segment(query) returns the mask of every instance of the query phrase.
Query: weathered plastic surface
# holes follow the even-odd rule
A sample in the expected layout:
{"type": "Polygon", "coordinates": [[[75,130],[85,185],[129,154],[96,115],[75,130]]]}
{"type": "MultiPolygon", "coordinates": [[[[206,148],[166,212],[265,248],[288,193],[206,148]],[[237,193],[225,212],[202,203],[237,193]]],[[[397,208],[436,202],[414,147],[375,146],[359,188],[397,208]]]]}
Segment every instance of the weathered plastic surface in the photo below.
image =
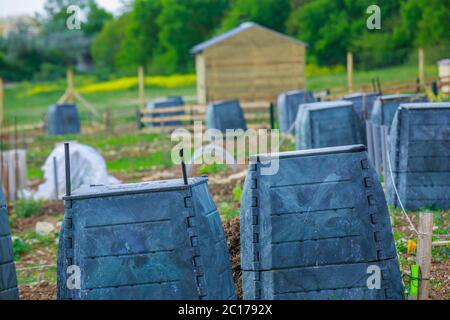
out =
{"type": "Polygon", "coordinates": [[[168,180],[126,185],[84,187],[74,192],[71,197],[66,198],[66,211],[60,239],[58,258],[58,299],[190,299],[235,299],[234,285],[223,227],[216,207],[208,191],[207,178],[199,177],[189,179],[189,184],[185,186],[181,180],[168,180]],[[65,271],[69,265],[78,265],[81,271],[81,288],[77,290],[70,290],[65,286],[68,276],[65,271]]]}
{"type": "Polygon", "coordinates": [[[388,147],[393,176],[388,170],[388,175],[385,179],[386,183],[388,203],[398,207],[399,203],[392,182],[392,177],[402,202],[406,209],[414,210],[427,207],[450,208],[450,103],[418,103],[401,105],[394,119],[390,132],[388,147]]]}
{"type": "Polygon", "coordinates": [[[207,110],[205,117],[206,125],[208,129],[217,129],[224,133],[225,133],[227,129],[239,129],[246,130],[247,127],[243,111],[238,100],[229,100],[227,101],[215,102],[208,105],[207,110]]]}
{"type": "Polygon", "coordinates": [[[274,175],[262,175],[260,170],[278,158],[271,155],[259,155],[252,157],[248,174],[244,184],[241,213],[241,264],[243,272],[243,283],[244,299],[402,299],[402,283],[388,211],[383,191],[376,174],[371,166],[364,145],[358,145],[278,153],[279,171],[274,175]],[[380,289],[368,289],[368,266],[378,265],[382,273],[380,289]]]}
{"type": "Polygon", "coordinates": [[[295,124],[296,130],[295,134],[296,144],[296,149],[301,150],[315,148],[319,148],[357,144],[362,143],[361,132],[361,122],[353,108],[352,102],[346,101],[333,101],[331,102],[321,102],[305,104],[300,107],[295,124]]]}
{"type": "Polygon", "coordinates": [[[400,104],[419,102],[427,102],[427,98],[423,96],[412,94],[398,94],[394,95],[385,95],[380,97],[375,101],[372,112],[369,119],[373,123],[379,125],[385,125],[389,127],[391,126],[394,116],[400,104]]]}
{"type": "Polygon", "coordinates": [[[363,141],[366,146],[367,142],[365,122],[369,117],[371,115],[374,103],[377,98],[380,97],[379,93],[373,92],[369,92],[367,93],[355,93],[344,96],[342,100],[351,101],[356,112],[361,121],[361,136],[363,141]]]}
{"type": "MultiPolygon", "coordinates": [[[[174,107],[183,106],[184,104],[182,97],[177,96],[169,97],[152,101],[147,104],[147,110],[163,109],[161,111],[165,108],[169,108],[174,107]]],[[[150,114],[145,115],[148,118],[159,118],[176,116],[183,115],[185,111],[172,111],[170,112],[165,112],[150,114]]],[[[182,121],[165,121],[163,122],[150,122],[146,125],[150,127],[169,126],[182,126],[182,121]]]]}
{"type": "Polygon", "coordinates": [[[380,94],[375,92],[369,92],[365,93],[355,93],[344,96],[342,100],[350,101],[352,102],[355,110],[360,118],[364,120],[368,119],[371,114],[373,107],[374,102],[380,97],[380,94]]]}
{"type": "Polygon", "coordinates": [[[278,96],[277,111],[278,109],[278,122],[280,131],[284,133],[288,132],[294,123],[295,122],[300,105],[307,103],[311,103],[316,101],[314,97],[312,92],[308,91],[298,90],[286,92],[278,96]]]}
{"type": "Polygon", "coordinates": [[[16,271],[13,256],[13,252],[7,210],[5,198],[1,187],[0,189],[0,300],[15,300],[19,299],[19,293],[17,287],[16,271]]]}
{"type": "Polygon", "coordinates": [[[63,104],[61,105],[53,105],[49,107],[48,114],[48,134],[51,135],[80,134],[80,121],[78,112],[77,108],[75,104],[63,104]]]}

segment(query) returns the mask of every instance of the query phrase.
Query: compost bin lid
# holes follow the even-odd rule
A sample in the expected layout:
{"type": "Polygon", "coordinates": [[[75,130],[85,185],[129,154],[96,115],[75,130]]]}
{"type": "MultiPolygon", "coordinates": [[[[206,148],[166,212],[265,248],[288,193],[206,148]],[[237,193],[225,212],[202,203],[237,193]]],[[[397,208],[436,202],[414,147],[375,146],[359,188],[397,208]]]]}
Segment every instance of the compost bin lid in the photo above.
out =
{"type": "Polygon", "coordinates": [[[342,100],[338,100],[336,101],[319,102],[307,103],[303,104],[304,108],[308,108],[310,110],[317,110],[335,108],[345,107],[349,107],[353,106],[353,103],[349,101],[342,100]]]}
{"type": "Polygon", "coordinates": [[[352,145],[332,147],[312,149],[293,151],[265,154],[258,154],[250,156],[250,162],[254,163],[263,161],[267,161],[275,159],[282,159],[296,157],[300,157],[322,155],[331,154],[352,153],[361,152],[367,150],[366,146],[360,144],[356,145],[352,145]]]}
{"type": "Polygon", "coordinates": [[[288,96],[292,95],[303,94],[307,94],[310,92],[307,90],[290,90],[292,91],[288,91],[284,93],[284,94],[288,96]]]}
{"type": "Polygon", "coordinates": [[[450,109],[450,102],[443,102],[435,103],[425,102],[423,103],[414,103],[400,104],[399,108],[403,109],[416,110],[420,110],[424,111],[432,109],[450,109]]]}
{"type": "Polygon", "coordinates": [[[197,177],[188,178],[188,184],[184,185],[183,179],[176,179],[153,181],[138,183],[107,185],[101,185],[83,186],[73,191],[71,195],[63,197],[64,200],[74,200],[112,196],[116,196],[134,194],[138,194],[156,192],[166,191],[183,190],[199,184],[207,182],[208,178],[205,176],[197,177]]]}
{"type": "Polygon", "coordinates": [[[376,92],[354,92],[356,93],[349,94],[344,96],[345,99],[356,98],[366,96],[377,96],[380,94],[376,92]]]}
{"type": "Polygon", "coordinates": [[[404,99],[420,97],[418,95],[414,94],[392,94],[390,95],[383,95],[379,97],[379,99],[384,101],[387,100],[391,100],[404,99]]]}

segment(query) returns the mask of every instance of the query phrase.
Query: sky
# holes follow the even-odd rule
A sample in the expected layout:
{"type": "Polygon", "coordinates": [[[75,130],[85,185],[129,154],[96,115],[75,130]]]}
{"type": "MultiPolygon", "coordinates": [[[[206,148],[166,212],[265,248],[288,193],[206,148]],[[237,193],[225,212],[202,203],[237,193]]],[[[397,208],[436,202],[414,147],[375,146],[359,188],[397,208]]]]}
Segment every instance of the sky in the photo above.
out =
{"type": "MultiPolygon", "coordinates": [[[[42,12],[46,0],[0,0],[0,17],[12,16],[21,15],[32,15],[36,12],[42,12]]],[[[113,13],[117,12],[121,5],[120,0],[95,0],[100,6],[113,13]]]]}

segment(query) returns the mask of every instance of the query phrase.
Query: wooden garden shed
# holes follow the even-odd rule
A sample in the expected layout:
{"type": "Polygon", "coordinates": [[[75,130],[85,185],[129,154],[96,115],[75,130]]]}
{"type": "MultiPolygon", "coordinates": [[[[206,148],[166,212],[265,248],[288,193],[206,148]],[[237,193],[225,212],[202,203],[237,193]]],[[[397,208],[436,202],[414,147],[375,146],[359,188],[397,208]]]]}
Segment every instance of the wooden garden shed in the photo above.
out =
{"type": "Polygon", "coordinates": [[[199,103],[204,104],[213,101],[232,99],[238,99],[246,101],[274,100],[281,92],[297,89],[303,89],[305,85],[305,43],[252,22],[246,22],[236,28],[216,37],[197,45],[191,49],[191,54],[195,55],[196,61],[197,87],[197,98],[199,103]]]}

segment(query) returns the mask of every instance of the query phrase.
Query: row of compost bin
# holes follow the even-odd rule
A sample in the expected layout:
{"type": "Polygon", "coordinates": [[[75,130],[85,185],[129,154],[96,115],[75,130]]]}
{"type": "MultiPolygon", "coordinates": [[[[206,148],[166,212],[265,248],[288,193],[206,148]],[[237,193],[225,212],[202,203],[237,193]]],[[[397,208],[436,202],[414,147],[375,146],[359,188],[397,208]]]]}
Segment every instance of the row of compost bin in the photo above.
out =
{"type": "MultiPolygon", "coordinates": [[[[241,259],[244,299],[403,299],[403,288],[386,201],[378,175],[374,169],[365,146],[356,142],[361,141],[361,115],[350,101],[300,103],[294,122],[285,126],[294,127],[301,150],[251,156],[241,203],[241,259]],[[278,160],[279,170],[271,175],[264,175],[261,169],[278,160]],[[372,275],[380,278],[372,282],[372,275]]],[[[84,186],[72,192],[69,184],[65,202],[66,210],[60,236],[57,266],[57,290],[59,299],[236,299],[235,291],[224,231],[217,208],[208,190],[207,177],[179,179],[130,184],[84,186]]],[[[385,178],[389,203],[398,206],[400,199],[407,208],[430,206],[445,208],[450,207],[450,153],[450,103],[401,103],[393,117],[389,140],[389,175],[385,178]]],[[[17,299],[18,295],[6,206],[2,200],[0,215],[0,299],[17,299]]],[[[241,117],[239,102],[211,104],[209,114],[212,122],[230,115],[241,117]]],[[[70,181],[70,152],[66,148],[67,181],[70,181]]],[[[372,116],[382,110],[374,104],[372,116]]],[[[225,122],[218,129],[229,129],[230,124],[225,122]]],[[[363,101],[361,110],[368,110],[363,101]]]]}
{"type": "MultiPolygon", "coordinates": [[[[256,156],[252,157],[244,189],[241,214],[241,252],[244,299],[402,299],[402,285],[387,208],[381,186],[371,166],[364,146],[357,145],[256,156]],[[274,175],[266,176],[260,174],[261,167],[274,160],[280,162],[279,172],[274,175]],[[369,269],[375,267],[380,269],[380,287],[368,288],[369,269]]],[[[58,256],[58,299],[232,299],[236,297],[223,227],[216,207],[208,191],[206,177],[195,177],[185,181],[181,179],[122,185],[84,186],[70,193],[65,198],[66,211],[60,237],[58,256]]],[[[9,278],[15,274],[10,270],[9,278]]]]}
{"type": "Polygon", "coordinates": [[[12,244],[9,226],[7,208],[5,199],[2,188],[0,188],[0,300],[9,300],[18,299],[19,297],[17,286],[16,271],[14,262],[12,244]]]}

